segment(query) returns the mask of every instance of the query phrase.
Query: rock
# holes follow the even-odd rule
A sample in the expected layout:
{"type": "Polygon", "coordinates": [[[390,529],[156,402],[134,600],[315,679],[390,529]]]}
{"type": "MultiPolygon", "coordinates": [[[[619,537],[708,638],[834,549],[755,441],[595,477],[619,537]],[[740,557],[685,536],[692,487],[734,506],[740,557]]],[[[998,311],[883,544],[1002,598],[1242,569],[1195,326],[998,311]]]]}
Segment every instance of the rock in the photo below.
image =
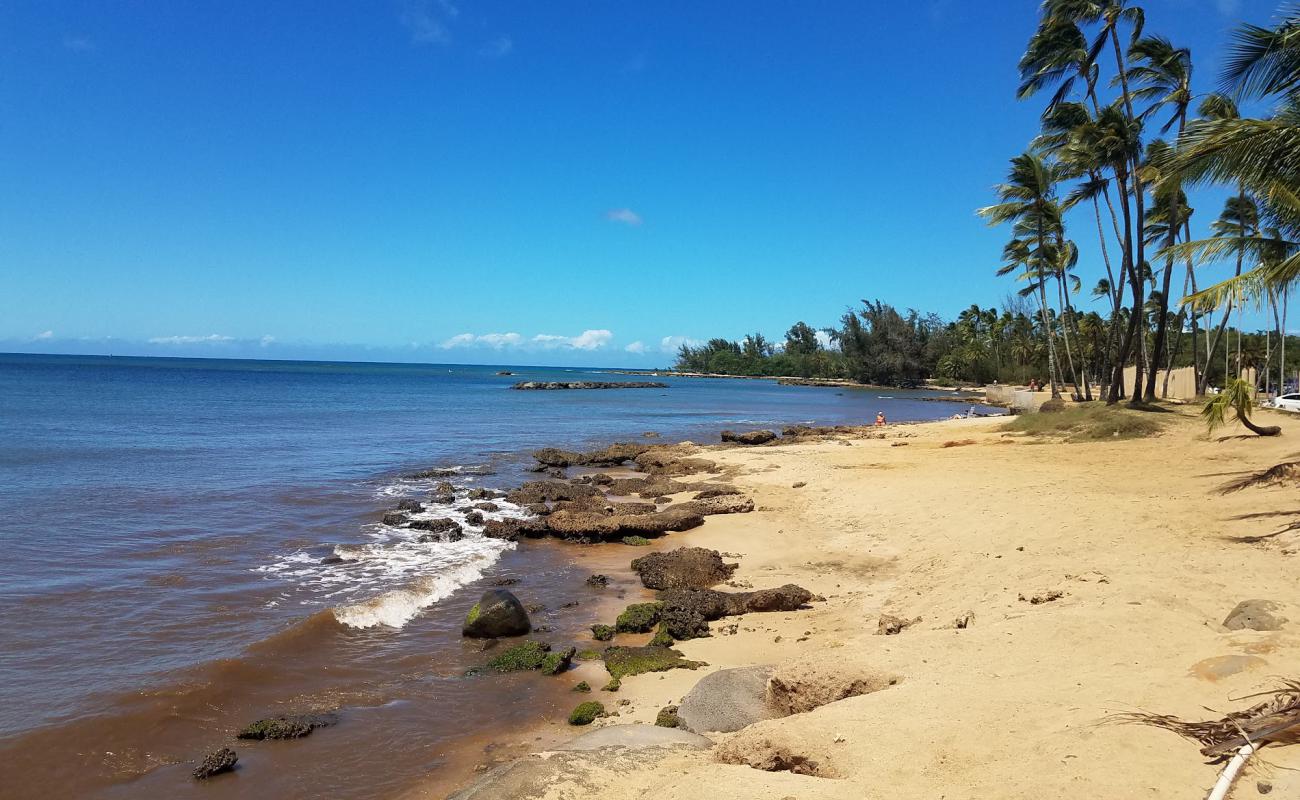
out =
{"type": "Polygon", "coordinates": [[[708,623],[700,612],[692,609],[675,606],[669,606],[662,609],[660,617],[663,630],[675,640],[682,641],[697,638],[702,638],[711,636],[708,623]]]}
{"type": "Polygon", "coordinates": [[[655,725],[659,727],[668,728],[676,728],[680,726],[679,710],[679,706],[673,705],[669,705],[661,708],[656,717],[655,725]]]}
{"type": "Polygon", "coordinates": [[[636,458],[651,449],[650,445],[639,443],[614,443],[603,449],[583,454],[581,464],[585,466],[615,466],[623,464],[636,458]]]}
{"type": "Polygon", "coordinates": [[[536,641],[529,641],[510,647],[497,655],[488,662],[487,667],[495,672],[511,672],[535,670],[542,667],[550,650],[549,644],[536,641]]]}
{"type": "Polygon", "coordinates": [[[674,639],[668,631],[667,626],[661,621],[654,636],[648,643],[650,646],[671,647],[674,643],[674,639]]]}
{"type": "Polygon", "coordinates": [[[195,779],[203,780],[220,773],[232,771],[238,759],[236,752],[230,748],[226,747],[213,752],[207,755],[197,768],[193,770],[192,774],[195,779]]]}
{"type": "Polygon", "coordinates": [[[772,430],[757,430],[739,433],[724,429],[721,433],[721,441],[751,446],[766,444],[775,440],[778,435],[772,430]]]}
{"type": "Polygon", "coordinates": [[[689,530],[704,524],[703,515],[693,509],[681,507],[643,514],[622,514],[606,515],[601,513],[563,510],[552,513],[547,519],[547,526],[553,534],[562,538],[592,541],[614,541],[630,536],[656,537],[668,532],[689,530]]]}
{"type": "Polygon", "coordinates": [[[1231,630],[1238,630],[1247,629],[1259,631],[1277,631],[1287,622],[1286,618],[1278,616],[1273,613],[1279,610],[1279,606],[1274,602],[1263,599],[1253,599],[1240,602],[1228,615],[1223,622],[1223,626],[1231,630]]]}
{"type": "Polygon", "coordinates": [[[768,705],[766,698],[767,682],[774,668],[770,666],[755,666],[717,671],[701,679],[683,699],[678,710],[681,728],[695,733],[712,732],[733,732],[756,722],[782,716],[768,705]]]}
{"type": "Polygon", "coordinates": [[[694,547],[659,553],[652,553],[631,561],[631,567],[647,588],[659,590],[670,589],[706,589],[730,579],[739,564],[726,564],[718,551],[694,547]]]}
{"type": "Polygon", "coordinates": [[[581,681],[573,687],[572,691],[583,693],[590,693],[591,689],[590,685],[585,681],[581,681]]]}
{"type": "Polygon", "coordinates": [[[705,472],[714,472],[717,468],[715,462],[705,459],[682,456],[672,449],[653,449],[638,456],[635,461],[643,471],[653,476],[687,475],[705,472]]]}
{"type": "Polygon", "coordinates": [[[433,533],[441,533],[460,529],[460,525],[455,520],[448,518],[433,518],[435,519],[414,520],[409,523],[410,529],[427,531],[433,533]]]}
{"type": "Polygon", "coordinates": [[[533,452],[534,459],[540,464],[550,467],[566,468],[573,465],[581,464],[582,453],[554,448],[544,448],[533,452]]]}
{"type": "Polygon", "coordinates": [[[966,629],[973,625],[975,616],[973,611],[969,610],[965,612],[954,621],[954,627],[957,629],[966,629]]]}
{"type": "Polygon", "coordinates": [[[718,497],[741,494],[740,490],[730,486],[718,486],[705,489],[700,491],[694,495],[694,500],[703,500],[718,497]]]}
{"type": "Polygon", "coordinates": [[[421,512],[423,509],[423,505],[417,500],[408,498],[400,500],[396,507],[398,511],[421,512]]]}
{"type": "Polygon", "coordinates": [[[568,717],[568,724],[576,726],[582,726],[590,724],[597,718],[605,715],[605,710],[603,704],[597,701],[586,701],[575,707],[568,717]]]}
{"type": "Polygon", "coordinates": [[[323,565],[334,565],[343,563],[347,560],[336,554],[333,554],[322,558],[319,563],[323,565]]]}
{"type": "Polygon", "coordinates": [[[237,733],[237,738],[253,740],[276,739],[294,739],[306,736],[316,729],[336,724],[338,718],[332,714],[315,714],[311,715],[284,716],[261,719],[247,726],[237,733]]]}
{"type": "Polygon", "coordinates": [[[492,638],[527,634],[531,629],[531,624],[526,611],[516,596],[506,589],[497,588],[486,591],[468,614],[462,630],[464,636],[476,638],[492,638]]]}
{"type": "Polygon", "coordinates": [[[494,580],[492,585],[500,587],[515,585],[520,584],[520,579],[512,577],[506,577],[494,580]]]}
{"type": "Polygon", "coordinates": [[[405,525],[410,521],[410,517],[406,513],[398,512],[386,512],[381,519],[381,523],[386,526],[399,527],[405,525]]]}
{"type": "Polygon", "coordinates": [[[470,525],[479,526],[483,525],[485,521],[484,515],[478,511],[470,511],[465,514],[465,522],[470,525]]]}
{"type": "Polygon", "coordinates": [[[576,653],[576,648],[570,647],[561,651],[548,653],[543,659],[539,669],[543,675],[558,675],[569,668],[576,653]]]}
{"type": "Polygon", "coordinates": [[[630,633],[639,633],[649,631],[659,623],[660,614],[663,604],[658,602],[649,602],[629,605],[617,618],[615,627],[617,632],[630,633]]]}
{"type": "Polygon", "coordinates": [[[700,735],[674,729],[670,726],[656,726],[640,724],[607,726],[588,732],[554,749],[561,751],[594,750],[609,747],[616,747],[634,750],[654,747],[675,746],[683,746],[699,749],[706,749],[712,746],[712,741],[700,735]]]}
{"type": "Polygon", "coordinates": [[[513,504],[526,506],[538,503],[546,503],[566,500],[570,501],[594,497],[603,498],[603,493],[597,488],[591,485],[575,484],[563,481],[549,480],[527,482],[517,489],[507,494],[506,499],[513,504]]]}
{"type": "Polygon", "coordinates": [[[474,508],[480,511],[487,512],[496,512],[500,510],[498,504],[491,502],[479,502],[474,505],[474,508]]]}
{"type": "Polygon", "coordinates": [[[657,432],[653,431],[647,431],[642,433],[643,438],[660,438],[661,435],[657,432]]]}
{"type": "Polygon", "coordinates": [[[591,626],[593,638],[599,641],[609,641],[613,639],[617,630],[612,626],[601,624],[596,624],[591,626]]]}
{"type": "Polygon", "coordinates": [[[544,520],[526,519],[493,519],[485,521],[483,535],[488,538],[502,539],[509,541],[516,541],[521,538],[541,538],[549,535],[549,528],[544,520]]]}
{"type": "Polygon", "coordinates": [[[663,591],[658,595],[666,610],[675,608],[695,613],[705,620],[710,621],[723,617],[755,612],[797,610],[815,597],[812,593],[796,585],[788,584],[779,588],[744,592],[729,593],[710,589],[695,590],[687,589],[675,589],[663,591]]]}
{"type": "Polygon", "coordinates": [[[792,488],[797,489],[806,487],[807,483],[804,481],[799,481],[792,484],[792,488]]]}
{"type": "Polygon", "coordinates": [[[753,500],[742,495],[723,495],[699,500],[693,500],[682,505],[681,508],[688,508],[702,515],[710,515],[744,513],[752,512],[755,507],[753,500]]]}
{"type": "Polygon", "coordinates": [[[586,579],[585,583],[589,586],[601,588],[608,586],[610,580],[608,576],[601,574],[593,574],[586,579]]]}
{"type": "Polygon", "coordinates": [[[895,635],[920,621],[920,617],[909,620],[888,614],[881,614],[878,621],[877,635],[895,635]]]}
{"type": "Polygon", "coordinates": [[[678,668],[695,669],[706,664],[688,660],[679,652],[671,648],[651,646],[635,647],[612,646],[606,649],[602,655],[607,670],[616,682],[625,677],[652,672],[660,672],[678,668]]]}
{"type": "Polygon", "coordinates": [[[781,716],[808,712],[823,705],[850,697],[871,693],[893,686],[901,681],[901,677],[894,674],[845,663],[841,659],[824,659],[818,660],[810,659],[785,663],[775,668],[767,683],[765,696],[768,707],[781,716]]]}
{"type": "Polygon", "coordinates": [[[515,390],[583,390],[606,389],[663,389],[670,388],[668,384],[660,382],[616,382],[594,381],[553,382],[531,381],[521,381],[510,387],[515,390]]]}

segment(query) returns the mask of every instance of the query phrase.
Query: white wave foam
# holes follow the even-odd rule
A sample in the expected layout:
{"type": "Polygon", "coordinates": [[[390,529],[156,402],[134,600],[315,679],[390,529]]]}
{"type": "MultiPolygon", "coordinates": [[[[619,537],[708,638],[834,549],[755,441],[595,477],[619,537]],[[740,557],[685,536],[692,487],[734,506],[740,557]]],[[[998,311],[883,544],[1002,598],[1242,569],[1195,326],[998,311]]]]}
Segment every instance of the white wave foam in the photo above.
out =
{"type": "Polygon", "coordinates": [[[396,628],[400,628],[427,607],[450,595],[457,589],[482,577],[484,569],[497,559],[481,554],[472,561],[432,577],[420,580],[411,588],[390,591],[365,601],[332,609],[335,618],[342,624],[361,629],[382,625],[396,628]]]}

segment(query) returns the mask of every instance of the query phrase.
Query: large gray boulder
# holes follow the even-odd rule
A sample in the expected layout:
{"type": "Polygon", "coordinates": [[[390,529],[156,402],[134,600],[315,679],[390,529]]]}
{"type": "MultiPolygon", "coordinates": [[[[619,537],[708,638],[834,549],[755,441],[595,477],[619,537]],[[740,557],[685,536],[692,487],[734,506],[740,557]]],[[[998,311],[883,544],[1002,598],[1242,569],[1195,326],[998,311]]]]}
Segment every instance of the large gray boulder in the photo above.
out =
{"type": "Polygon", "coordinates": [[[525,635],[531,630],[531,624],[526,610],[515,595],[507,590],[498,588],[486,591],[468,614],[462,630],[464,636],[478,638],[492,638],[525,635]]]}
{"type": "Polygon", "coordinates": [[[593,750],[608,747],[620,747],[632,749],[667,746],[684,746],[700,749],[711,747],[714,743],[704,736],[676,729],[643,724],[609,726],[596,729],[575,738],[555,748],[561,751],[593,750]]]}
{"type": "Polygon", "coordinates": [[[723,670],[707,675],[685,696],[678,710],[679,726],[693,733],[737,731],[756,722],[782,716],[767,703],[766,693],[768,680],[774,668],[768,665],[723,670]]]}

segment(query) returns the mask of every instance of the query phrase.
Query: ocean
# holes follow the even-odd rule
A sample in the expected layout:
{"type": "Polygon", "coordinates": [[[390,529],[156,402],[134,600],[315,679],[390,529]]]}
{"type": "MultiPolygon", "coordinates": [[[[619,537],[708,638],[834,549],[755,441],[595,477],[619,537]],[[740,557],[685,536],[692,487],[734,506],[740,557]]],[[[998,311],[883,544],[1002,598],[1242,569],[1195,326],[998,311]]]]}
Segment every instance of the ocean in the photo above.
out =
{"type": "MultiPolygon", "coordinates": [[[[598,599],[582,582],[593,558],[627,559],[626,547],[504,542],[481,537],[473,527],[460,542],[419,542],[409,530],[384,527],[378,519],[401,498],[424,496],[446,479],[458,486],[456,500],[437,515],[463,517],[471,487],[508,489],[531,478],[529,451],[546,445],[580,449],[657,433],[663,441],[715,442],[720,429],[867,423],[882,409],[893,422],[945,417],[965,408],[921,400],[932,392],[871,388],[792,387],[759,380],[626,377],[601,370],[528,367],[16,355],[0,355],[0,731],[0,782],[6,796],[183,797],[197,791],[184,762],[228,741],[230,729],[260,716],[303,708],[340,708],[343,722],[299,742],[243,751],[237,776],[202,787],[209,798],[258,791],[288,797],[388,797],[451,760],[459,745],[527,722],[565,699],[533,676],[466,678],[464,670],[482,656],[458,635],[463,614],[485,587],[503,579],[518,580],[520,596],[543,606],[551,636],[580,638],[598,599]],[[590,391],[511,391],[518,380],[663,380],[670,388],[590,391]],[[434,467],[444,476],[405,477],[434,467]]],[[[527,513],[500,502],[497,517],[527,513]]]]}

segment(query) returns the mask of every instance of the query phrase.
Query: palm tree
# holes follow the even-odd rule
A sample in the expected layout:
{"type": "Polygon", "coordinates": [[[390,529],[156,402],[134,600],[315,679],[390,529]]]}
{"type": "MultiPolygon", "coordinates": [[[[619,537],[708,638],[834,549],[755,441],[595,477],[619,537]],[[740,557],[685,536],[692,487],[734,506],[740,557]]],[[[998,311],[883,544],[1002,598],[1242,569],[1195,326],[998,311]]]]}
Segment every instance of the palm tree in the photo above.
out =
{"type": "Polygon", "coordinates": [[[1223,390],[1208,401],[1200,414],[1206,421],[1209,433],[1226,423],[1226,411],[1230,409],[1234,412],[1236,420],[1248,429],[1260,436],[1274,436],[1280,434],[1281,430],[1279,426],[1257,426],[1249,418],[1254,402],[1254,388],[1247,382],[1239,378],[1226,381],[1223,390]]]}
{"type": "Polygon", "coordinates": [[[1052,399],[1060,399],[1057,358],[1052,324],[1049,316],[1046,289],[1046,280],[1057,272],[1060,262],[1060,252],[1054,238],[1061,227],[1061,209],[1056,197],[1056,186],[1063,172],[1057,163],[1047,161],[1032,151],[1013,157],[1007,181],[996,188],[1000,203],[979,209],[977,213],[988,220],[989,225],[1013,223],[1013,238],[1004,250],[1007,263],[1001,273],[1023,266],[1025,277],[1036,285],[1048,349],[1049,373],[1052,399]]]}

